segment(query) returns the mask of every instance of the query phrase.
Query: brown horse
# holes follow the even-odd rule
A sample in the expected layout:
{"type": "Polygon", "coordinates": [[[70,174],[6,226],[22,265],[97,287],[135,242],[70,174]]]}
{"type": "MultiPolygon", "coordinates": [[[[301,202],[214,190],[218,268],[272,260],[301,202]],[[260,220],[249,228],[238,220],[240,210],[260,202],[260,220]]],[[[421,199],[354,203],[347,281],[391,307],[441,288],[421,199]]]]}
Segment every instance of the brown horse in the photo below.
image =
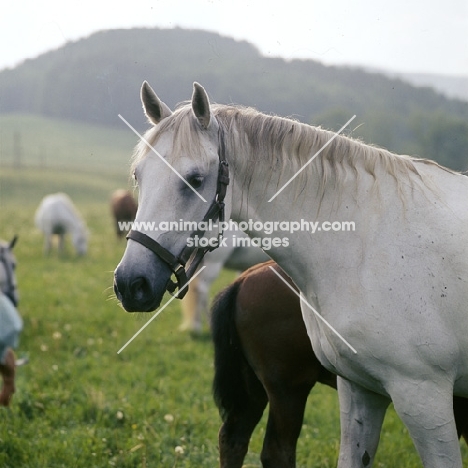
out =
{"type": "MultiPolygon", "coordinates": [[[[211,322],[214,345],[215,372],[213,386],[214,398],[223,421],[219,434],[220,467],[225,468],[241,468],[247,451],[251,435],[259,421],[268,402],[270,403],[268,419],[261,457],[263,468],[295,468],[297,438],[300,433],[307,398],[316,381],[336,388],[336,377],[321,366],[312,350],[302,317],[299,298],[283,283],[269,267],[273,267],[277,271],[295,287],[293,283],[275,263],[271,261],[250,268],[216,297],[212,307],[212,317],[211,322]]],[[[468,399],[454,397],[454,411],[458,434],[468,442],[468,399]]]]}
{"type": "Polygon", "coordinates": [[[138,207],[137,203],[132,195],[129,191],[122,189],[118,189],[111,195],[111,211],[115,221],[116,236],[119,238],[123,237],[129,229],[125,229],[118,223],[128,223],[134,221],[138,207]]]}

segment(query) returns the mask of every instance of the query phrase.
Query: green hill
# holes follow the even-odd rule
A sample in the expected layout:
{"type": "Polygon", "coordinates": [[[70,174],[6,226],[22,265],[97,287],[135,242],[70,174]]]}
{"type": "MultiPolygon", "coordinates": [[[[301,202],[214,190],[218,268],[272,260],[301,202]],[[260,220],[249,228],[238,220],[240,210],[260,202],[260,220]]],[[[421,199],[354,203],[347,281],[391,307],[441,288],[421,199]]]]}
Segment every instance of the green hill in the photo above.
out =
{"type": "Polygon", "coordinates": [[[468,103],[447,98],[428,88],[416,88],[398,79],[392,79],[383,75],[350,68],[328,67],[311,60],[287,60],[263,57],[252,45],[212,33],[193,30],[132,29],[103,31],[27,61],[13,69],[0,71],[0,114],[25,113],[119,128],[123,125],[116,115],[121,114],[137,128],[144,129],[145,123],[139,100],[139,89],[143,80],[148,80],[163,100],[170,106],[190,97],[192,81],[204,84],[214,102],[249,105],[265,112],[294,117],[304,122],[337,129],[353,115],[357,115],[355,136],[397,152],[432,158],[454,169],[468,169],[468,103]]]}

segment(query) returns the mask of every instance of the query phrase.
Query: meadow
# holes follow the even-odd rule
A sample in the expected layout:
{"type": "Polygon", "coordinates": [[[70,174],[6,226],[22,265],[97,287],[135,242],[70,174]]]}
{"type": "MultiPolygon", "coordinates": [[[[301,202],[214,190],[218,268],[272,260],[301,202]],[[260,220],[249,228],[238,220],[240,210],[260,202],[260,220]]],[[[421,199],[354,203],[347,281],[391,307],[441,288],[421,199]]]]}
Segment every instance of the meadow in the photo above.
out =
{"type": "MultiPolygon", "coordinates": [[[[152,314],[129,314],[119,307],[112,290],[113,271],[125,249],[125,242],[115,238],[108,203],[110,194],[116,188],[129,186],[127,170],[129,151],[125,157],[110,147],[114,161],[108,156],[99,165],[81,164],[79,154],[53,167],[26,166],[18,170],[4,163],[0,168],[0,238],[7,239],[18,233],[19,240],[15,249],[18,262],[17,274],[21,297],[19,309],[25,322],[17,355],[29,357],[29,363],[17,370],[17,390],[10,408],[0,410],[0,466],[6,468],[44,468],[162,467],[166,468],[213,467],[218,465],[217,434],[221,421],[212,399],[213,351],[208,329],[198,338],[177,330],[181,320],[179,304],[175,301],[118,355],[118,350],[145,324],[152,314]],[[33,223],[34,212],[43,195],[63,190],[72,197],[87,223],[90,233],[89,254],[83,258],[76,258],[70,244],[65,255],[60,256],[55,252],[45,258],[42,249],[43,240],[33,223]]],[[[339,443],[339,418],[336,392],[318,384],[310,396],[298,445],[297,467],[331,468],[336,466],[339,443]]],[[[380,468],[417,467],[421,464],[406,430],[390,407],[385,421],[375,466],[380,468]]],[[[245,467],[260,467],[259,458],[266,420],[265,416],[254,433],[245,467]]],[[[213,294],[234,279],[234,273],[225,271],[216,282],[213,294]]],[[[468,466],[468,450],[462,442],[463,458],[468,466]]],[[[95,154],[97,150],[90,147],[85,154],[95,154]]]]}

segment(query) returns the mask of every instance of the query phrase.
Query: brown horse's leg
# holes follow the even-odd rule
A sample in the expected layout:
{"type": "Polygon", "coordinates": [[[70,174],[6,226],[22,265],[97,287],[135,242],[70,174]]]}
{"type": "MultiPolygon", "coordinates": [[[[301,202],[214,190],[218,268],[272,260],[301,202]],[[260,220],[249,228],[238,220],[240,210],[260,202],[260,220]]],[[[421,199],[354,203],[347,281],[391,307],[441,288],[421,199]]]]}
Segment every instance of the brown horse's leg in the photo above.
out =
{"type": "Polygon", "coordinates": [[[245,370],[246,386],[248,390],[248,401],[245,401],[242,411],[232,412],[228,415],[219,432],[219,442],[220,468],[241,468],[245,457],[247,453],[250,439],[253,431],[260,420],[267,403],[267,396],[261,384],[250,368],[245,370]]]}
{"type": "Polygon", "coordinates": [[[296,451],[297,441],[301,430],[306,402],[312,385],[307,384],[303,384],[297,387],[286,387],[284,382],[277,388],[271,385],[268,386],[268,391],[270,406],[267,426],[261,458],[262,464],[264,468],[294,468],[296,465],[296,451]]]}
{"type": "Polygon", "coordinates": [[[3,381],[2,386],[0,394],[0,406],[8,406],[15,391],[15,355],[12,349],[8,348],[5,354],[3,363],[0,363],[0,374],[3,381]]]}

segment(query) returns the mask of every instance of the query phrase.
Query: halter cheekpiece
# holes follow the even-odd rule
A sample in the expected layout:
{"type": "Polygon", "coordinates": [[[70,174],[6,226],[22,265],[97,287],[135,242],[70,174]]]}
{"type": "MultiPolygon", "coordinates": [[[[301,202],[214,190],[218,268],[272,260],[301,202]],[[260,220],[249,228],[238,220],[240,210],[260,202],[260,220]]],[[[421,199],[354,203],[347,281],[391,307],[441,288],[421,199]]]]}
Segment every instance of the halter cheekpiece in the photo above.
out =
{"type": "MultiPolygon", "coordinates": [[[[218,234],[218,243],[214,246],[198,247],[186,246],[177,257],[168,250],[147,235],[139,231],[131,230],[126,237],[141,244],[150,250],[168,265],[171,270],[176,277],[177,282],[170,280],[168,284],[167,289],[172,295],[178,287],[177,298],[182,299],[188,291],[188,280],[192,277],[203,258],[207,252],[214,250],[220,245],[223,234],[221,229],[218,234]],[[192,258],[187,270],[185,267],[190,258],[192,258]]],[[[201,222],[206,222],[210,220],[224,222],[224,210],[225,206],[224,201],[229,183],[229,167],[225,155],[225,144],[223,128],[219,124],[218,137],[218,154],[219,160],[216,195],[201,222]]],[[[195,236],[202,237],[206,231],[199,229],[192,232],[189,237],[193,239],[195,236]]]]}
{"type": "Polygon", "coordinates": [[[13,267],[10,260],[6,256],[6,252],[11,250],[16,242],[18,236],[15,236],[8,247],[0,246],[0,261],[4,266],[6,277],[6,290],[2,293],[9,298],[15,307],[17,306],[17,299],[15,296],[16,288],[14,278],[14,274],[13,267]]]}

